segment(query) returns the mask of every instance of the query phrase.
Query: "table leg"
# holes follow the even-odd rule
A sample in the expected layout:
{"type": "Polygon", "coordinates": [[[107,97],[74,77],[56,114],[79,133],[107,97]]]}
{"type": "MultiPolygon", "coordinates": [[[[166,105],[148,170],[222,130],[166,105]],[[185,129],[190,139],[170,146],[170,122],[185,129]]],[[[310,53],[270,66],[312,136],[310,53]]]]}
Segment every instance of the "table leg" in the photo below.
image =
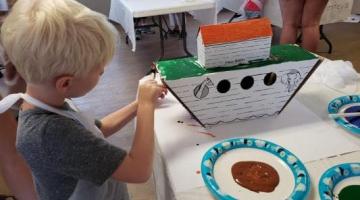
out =
{"type": "Polygon", "coordinates": [[[160,41],[160,48],[161,52],[160,55],[159,60],[163,59],[164,55],[164,38],[162,24],[162,18],[160,14],[159,19],[159,25],[158,23],[159,27],[160,41]]]}
{"type": "Polygon", "coordinates": [[[187,56],[192,56],[192,54],[188,51],[187,46],[187,41],[186,43],[187,36],[186,27],[185,14],[183,11],[182,16],[182,26],[181,35],[183,42],[183,49],[187,56]]]}

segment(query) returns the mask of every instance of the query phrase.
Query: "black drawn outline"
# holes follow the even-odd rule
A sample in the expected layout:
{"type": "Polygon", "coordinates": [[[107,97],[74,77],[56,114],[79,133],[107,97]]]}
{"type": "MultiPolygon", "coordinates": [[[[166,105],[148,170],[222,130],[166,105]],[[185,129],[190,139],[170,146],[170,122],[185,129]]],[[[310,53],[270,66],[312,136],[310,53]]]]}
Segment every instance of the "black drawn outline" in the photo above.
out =
{"type": "Polygon", "coordinates": [[[214,85],[210,78],[207,78],[199,84],[194,88],[193,93],[196,98],[201,99],[205,98],[209,93],[209,86],[214,86],[214,85]]]}
{"type": "Polygon", "coordinates": [[[289,93],[295,90],[301,82],[301,75],[299,71],[295,69],[291,69],[289,72],[281,76],[281,83],[285,85],[289,93]]]}

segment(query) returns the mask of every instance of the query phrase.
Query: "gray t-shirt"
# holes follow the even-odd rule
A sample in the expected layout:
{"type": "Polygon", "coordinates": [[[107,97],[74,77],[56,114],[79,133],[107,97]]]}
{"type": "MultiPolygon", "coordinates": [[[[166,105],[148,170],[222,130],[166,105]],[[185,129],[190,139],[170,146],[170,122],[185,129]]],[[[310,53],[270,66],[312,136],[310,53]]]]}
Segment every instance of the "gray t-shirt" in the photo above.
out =
{"type": "MultiPolygon", "coordinates": [[[[38,108],[20,112],[19,119],[16,145],[18,150],[27,162],[32,171],[37,192],[41,200],[60,200],[68,199],[85,200],[109,199],[113,200],[128,199],[126,187],[124,184],[113,180],[111,176],[126,156],[125,151],[112,145],[103,139],[97,137],[87,130],[78,121],[38,108]],[[105,194],[111,192],[117,194],[105,194]]],[[[64,109],[70,109],[67,105],[64,109]]]]}

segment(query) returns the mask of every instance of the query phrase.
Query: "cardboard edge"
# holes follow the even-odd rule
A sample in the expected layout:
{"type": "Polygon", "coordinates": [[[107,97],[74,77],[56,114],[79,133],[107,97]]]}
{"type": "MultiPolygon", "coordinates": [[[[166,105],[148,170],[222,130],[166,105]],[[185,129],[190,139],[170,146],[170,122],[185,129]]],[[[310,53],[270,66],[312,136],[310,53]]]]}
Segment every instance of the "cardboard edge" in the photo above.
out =
{"type": "Polygon", "coordinates": [[[165,80],[162,77],[161,79],[162,83],[166,86],[171,93],[178,101],[178,102],[182,104],[182,105],[190,114],[201,126],[205,127],[205,126],[193,113],[186,105],[186,104],[182,102],[181,98],[177,96],[175,92],[167,85],[165,80]]]}
{"type": "Polygon", "coordinates": [[[323,61],[325,59],[322,57],[318,56],[318,60],[313,67],[309,72],[305,78],[303,80],[296,90],[294,92],[292,95],[284,105],[280,111],[279,110],[279,114],[281,113],[290,102],[295,96],[299,90],[300,90],[310,77],[313,74],[323,61]]]}
{"type": "MultiPolygon", "coordinates": [[[[160,77],[160,79],[162,83],[170,92],[177,100],[190,114],[201,126],[205,128],[205,126],[193,113],[182,101],[179,96],[176,95],[176,94],[166,82],[164,78],[162,77],[160,77]]],[[[156,65],[156,73],[160,74],[158,70],[158,65],[156,65]]]]}

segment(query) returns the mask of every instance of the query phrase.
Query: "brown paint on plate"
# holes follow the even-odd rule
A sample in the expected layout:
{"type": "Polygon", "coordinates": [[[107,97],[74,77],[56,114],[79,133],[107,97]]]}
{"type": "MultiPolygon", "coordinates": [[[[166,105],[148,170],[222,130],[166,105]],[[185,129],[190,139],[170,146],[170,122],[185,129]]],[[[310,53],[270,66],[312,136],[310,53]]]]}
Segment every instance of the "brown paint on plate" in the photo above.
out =
{"type": "Polygon", "coordinates": [[[271,166],[267,164],[262,162],[252,161],[241,161],[243,162],[238,162],[233,165],[231,170],[234,181],[241,186],[255,192],[273,192],[276,187],[279,183],[279,176],[276,170],[271,166]]]}

